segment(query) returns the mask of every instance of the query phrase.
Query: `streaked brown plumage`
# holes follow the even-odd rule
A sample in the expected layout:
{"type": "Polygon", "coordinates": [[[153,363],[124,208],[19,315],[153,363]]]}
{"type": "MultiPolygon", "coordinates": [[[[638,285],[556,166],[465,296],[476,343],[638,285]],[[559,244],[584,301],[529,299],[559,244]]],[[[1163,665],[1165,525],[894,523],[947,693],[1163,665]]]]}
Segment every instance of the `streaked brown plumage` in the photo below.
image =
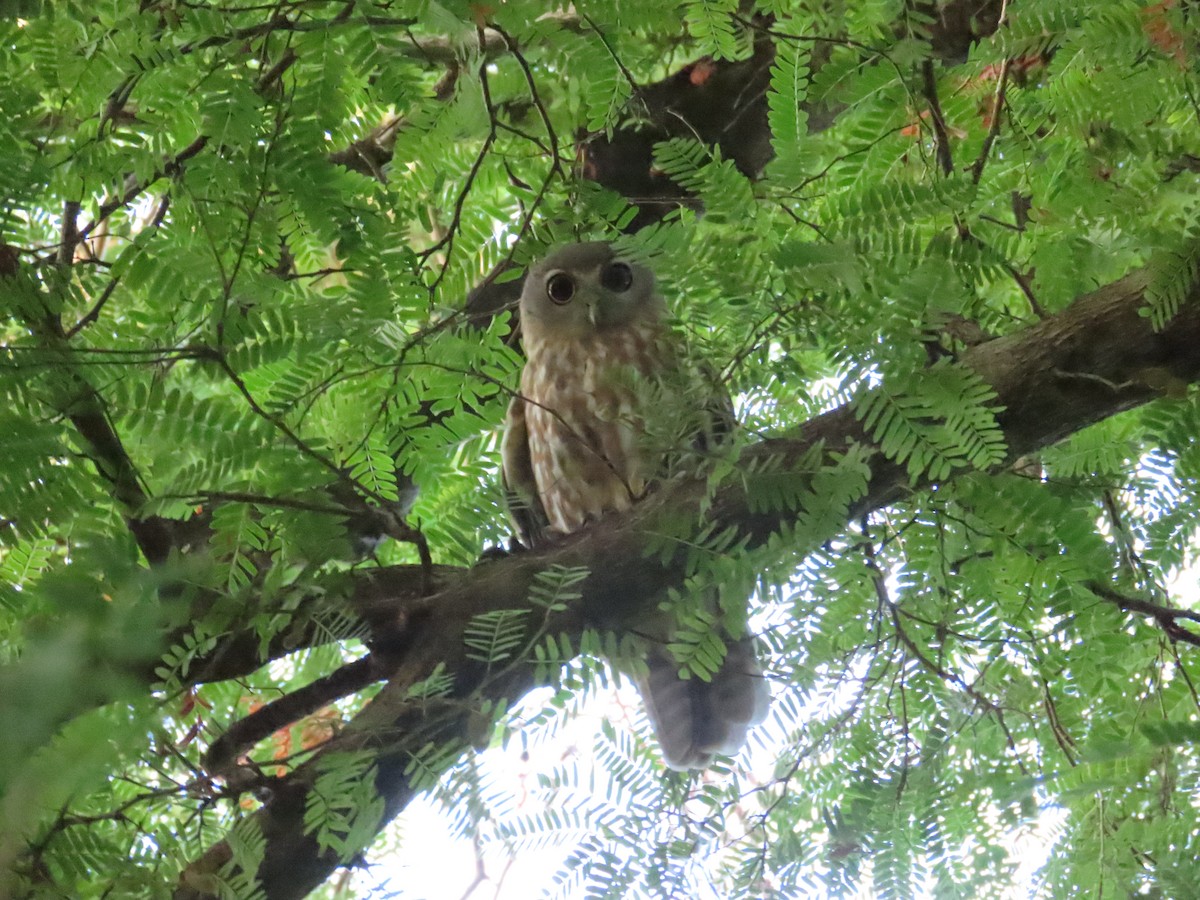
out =
{"type": "MultiPolygon", "coordinates": [[[[616,258],[607,243],[585,243],[561,247],[528,272],[521,298],[521,318],[526,360],[519,391],[510,404],[502,448],[504,474],[511,512],[523,544],[540,547],[557,535],[569,534],[610,511],[625,510],[642,497],[650,483],[663,476],[685,445],[694,445],[727,428],[728,400],[697,376],[679,351],[679,343],[666,325],[666,307],[648,268],[616,258]]],[[[662,618],[652,611],[654,598],[646,598],[647,675],[637,681],[668,766],[679,769],[704,768],[716,753],[731,753],[743,744],[749,728],[764,716],[770,696],[750,638],[726,638],[725,662],[709,683],[695,677],[683,679],[666,646],[670,638],[662,618]]]]}

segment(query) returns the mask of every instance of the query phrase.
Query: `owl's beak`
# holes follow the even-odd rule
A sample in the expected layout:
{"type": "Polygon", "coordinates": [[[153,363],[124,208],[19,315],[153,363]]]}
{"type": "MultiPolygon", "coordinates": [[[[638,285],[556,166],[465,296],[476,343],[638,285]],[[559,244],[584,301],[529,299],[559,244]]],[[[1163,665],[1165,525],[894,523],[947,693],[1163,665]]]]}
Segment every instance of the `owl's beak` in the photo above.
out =
{"type": "Polygon", "coordinates": [[[587,313],[589,321],[593,328],[597,326],[597,318],[598,304],[594,303],[589,303],[587,306],[587,313]]]}

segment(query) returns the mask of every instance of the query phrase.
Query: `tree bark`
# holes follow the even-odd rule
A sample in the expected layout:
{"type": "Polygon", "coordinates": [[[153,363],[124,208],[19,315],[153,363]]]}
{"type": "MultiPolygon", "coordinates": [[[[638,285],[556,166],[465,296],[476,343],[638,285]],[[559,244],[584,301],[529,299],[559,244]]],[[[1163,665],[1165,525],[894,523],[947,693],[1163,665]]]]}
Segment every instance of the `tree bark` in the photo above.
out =
{"type": "MultiPolygon", "coordinates": [[[[409,566],[370,573],[377,647],[394,650],[395,670],[383,692],[310,762],[270,784],[271,797],[254,816],[267,839],[266,860],[257,873],[269,900],[304,897],[343,863],[304,832],[305,798],[324,756],[364,748],[376,753],[375,786],[385,803],[378,829],[404,808],[420,788],[406,771],[418,751],[430,741],[467,747],[478,727],[473,721],[485,700],[503,705],[534,685],[535,664],[523,657],[497,673],[467,656],[462,632],[473,615],[496,610],[529,610],[530,631],[567,635],[575,647],[586,626],[627,627],[667,588],[683,579],[683,554],[667,560],[643,555],[650,535],[660,531],[657,522],[701,521],[706,489],[701,480],[669,483],[629,512],[606,518],[548,550],[485,562],[452,577],[435,595],[413,603],[409,566]],[[567,609],[548,613],[529,600],[535,577],[554,565],[587,568],[580,601],[567,609]],[[440,662],[453,677],[453,690],[440,704],[420,704],[406,698],[407,689],[427,677],[440,662]],[[388,583],[396,578],[398,614],[388,614],[388,583]]],[[[1154,399],[1176,386],[1200,381],[1200,294],[1194,286],[1179,314],[1159,333],[1141,314],[1149,275],[1142,269],[1077,300],[1069,308],[1026,329],[969,349],[959,360],[995,388],[1010,461],[1050,445],[1098,421],[1154,399]]],[[[819,444],[827,461],[856,446],[866,448],[871,472],[868,488],[846,513],[847,521],[890,504],[915,488],[904,469],[877,450],[848,405],[817,417],[791,433],[754,444],[740,458],[748,466],[771,459],[786,472],[819,444]]],[[[708,519],[721,527],[732,527],[752,550],[799,521],[803,508],[756,509],[740,479],[728,479],[708,505],[708,519]]],[[[215,896],[210,879],[230,857],[229,845],[221,841],[186,869],[175,896],[181,900],[215,896]]]]}

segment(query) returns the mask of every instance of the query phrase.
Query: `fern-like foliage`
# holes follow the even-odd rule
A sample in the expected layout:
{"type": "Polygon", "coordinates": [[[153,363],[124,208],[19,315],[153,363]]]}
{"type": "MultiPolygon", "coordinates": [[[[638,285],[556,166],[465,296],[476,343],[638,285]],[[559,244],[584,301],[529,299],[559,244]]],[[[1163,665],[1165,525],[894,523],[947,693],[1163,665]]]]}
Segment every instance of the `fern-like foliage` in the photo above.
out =
{"type": "Polygon", "coordinates": [[[321,770],[306,800],[305,829],[314,836],[322,850],[334,850],[344,861],[352,858],[373,838],[383,811],[383,800],[375,791],[373,760],[368,753],[346,753],[324,757],[321,770]]]}
{"type": "Polygon", "coordinates": [[[1200,269],[1200,254],[1193,240],[1172,251],[1164,251],[1154,259],[1150,267],[1151,279],[1146,291],[1146,311],[1156,331],[1163,329],[1177,313],[1184,302],[1193,292],[1193,286],[1200,269]]]}
{"type": "Polygon", "coordinates": [[[1005,455],[1005,442],[993,408],[995,394],[988,385],[972,373],[952,366],[938,366],[914,376],[910,393],[884,385],[883,389],[864,392],[856,407],[857,414],[887,456],[904,465],[912,481],[924,476],[936,481],[946,479],[955,468],[966,466],[985,470],[1001,462],[1005,455]]]}
{"type": "Polygon", "coordinates": [[[0,897],[262,896],[256,873],[290,822],[322,859],[347,861],[345,892],[360,896],[402,889],[429,898],[465,896],[479,870],[494,880],[535,852],[547,869],[522,896],[1192,896],[1199,881],[1195,567],[1200,556],[1200,394],[1177,370],[1153,366],[1089,384],[1098,394],[1163,394],[1016,461],[1001,430],[1013,421],[969,364],[975,344],[1032,328],[1128,274],[1165,354],[1188,355],[1171,329],[1195,304],[1200,226],[1197,20],[1187,3],[1116,0],[959,4],[804,0],[459,4],[368,1],[22,3],[0,7],[0,745],[0,897]],[[697,779],[665,771],[630,680],[644,670],[645,638],[580,605],[593,578],[565,544],[493,565],[526,578],[525,596],[492,603],[489,568],[511,536],[499,476],[500,431],[523,364],[513,302],[525,267],[556,243],[603,238],[654,270],[682,352],[733,398],[741,424],[720,443],[693,440],[705,410],[671,409],[678,385],[646,388],[664,410],[647,429],[689,484],[691,513],[669,516],[673,485],[653,484],[634,513],[644,557],[681,575],[652,597],[614,597],[664,626],[681,674],[703,681],[721,668],[728,635],[759,640],[774,704],[744,750],[697,779]],[[209,742],[268,703],[364,670],[385,679],[261,737],[232,776],[206,768],[209,742]],[[377,599],[401,622],[447,622],[446,660],[377,644],[377,599]],[[899,466],[911,484],[884,509],[862,511],[874,477],[899,466]],[[375,838],[393,806],[375,793],[383,773],[423,794],[375,838]],[[714,523],[734,507],[749,521],[789,520],[771,536],[714,523]],[[417,841],[439,826],[463,855],[449,862],[417,841]],[[468,611],[438,605],[445,586],[479,584],[468,611]],[[858,441],[816,417],[849,405],[858,441]]]}
{"type": "Polygon", "coordinates": [[[463,639],[468,648],[468,658],[487,663],[501,662],[511,658],[518,647],[522,644],[526,630],[525,620],[530,610],[518,609],[514,610],[496,610],[473,617],[465,629],[463,639]]]}

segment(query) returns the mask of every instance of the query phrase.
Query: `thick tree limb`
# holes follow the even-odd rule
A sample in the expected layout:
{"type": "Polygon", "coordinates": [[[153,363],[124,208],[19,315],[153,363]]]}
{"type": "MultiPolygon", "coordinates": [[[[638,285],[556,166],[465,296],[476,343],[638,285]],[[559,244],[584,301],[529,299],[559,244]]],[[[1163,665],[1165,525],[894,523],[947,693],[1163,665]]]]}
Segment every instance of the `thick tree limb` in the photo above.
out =
{"type": "MultiPolygon", "coordinates": [[[[576,640],[589,621],[620,627],[666,587],[682,580],[682,558],[667,562],[643,556],[648,537],[663,520],[700,519],[705,485],[691,480],[669,485],[626,514],[609,517],[547,551],[482,563],[425,600],[403,602],[404,615],[390,620],[386,613],[388,569],[374,573],[376,642],[392,651],[397,670],[381,694],[310,762],[271,785],[271,798],[255,816],[268,840],[266,860],[258,872],[268,899],[303,897],[341,864],[334,853],[322,850],[303,829],[304,800],[325,757],[346,750],[369,749],[376,753],[375,785],[385,802],[380,828],[410,801],[419,788],[408,772],[424,746],[467,746],[484,701],[507,703],[533,685],[534,666],[522,658],[498,672],[468,658],[462,632],[474,614],[502,609],[529,610],[530,632],[564,633],[576,640]],[[528,600],[537,574],[554,565],[588,568],[579,605],[547,615],[528,600]],[[454,678],[450,693],[436,702],[417,702],[408,692],[441,665],[454,678]]],[[[960,359],[997,391],[1010,460],[1037,451],[1103,419],[1160,396],[1163,380],[1192,383],[1200,380],[1200,293],[1194,288],[1188,302],[1166,329],[1156,334],[1140,313],[1149,276],[1140,270],[1076,301],[1069,309],[1018,333],[993,340],[967,351],[960,359]]],[[[792,466],[819,443],[827,457],[858,445],[873,446],[850,407],[842,407],[810,421],[792,434],[755,444],[742,458],[746,463],[769,459],[792,466]]],[[[709,510],[719,525],[735,527],[752,549],[798,520],[800,509],[754,509],[741,482],[721,486],[709,510]]],[[[895,501],[914,489],[903,468],[873,450],[868,491],[847,513],[850,520],[895,501]]],[[[212,877],[230,858],[229,846],[220,842],[192,864],[182,877],[176,898],[212,897],[212,877]]]]}
{"type": "MultiPolygon", "coordinates": [[[[584,174],[640,204],[643,211],[632,227],[657,219],[686,199],[678,185],[653,170],[652,157],[653,142],[675,136],[695,137],[719,147],[747,176],[756,176],[772,154],[764,99],[774,47],[765,30],[757,40],[753,56],[741,61],[702,60],[686,66],[664,80],[638,88],[635,100],[641,115],[650,117],[650,128],[643,120],[609,135],[594,135],[579,146],[584,174]]],[[[109,422],[102,400],[93,392],[83,391],[79,395],[91,399],[71,417],[127,513],[130,528],[148,561],[160,564],[196,530],[187,524],[136,515],[145,500],[134,468],[109,422]]],[[[937,18],[929,36],[934,55],[953,59],[973,41],[992,32],[1002,4],[997,0],[957,0],[924,10],[937,18]]],[[[332,162],[377,175],[389,160],[399,120],[392,120],[352,147],[331,157],[332,162]]],[[[208,139],[202,135],[174,156],[146,182],[130,185],[124,194],[107,202],[93,221],[74,231],[76,244],[116,210],[128,204],[159,178],[177,176],[189,160],[204,149],[208,139]]],[[[490,277],[469,296],[465,310],[471,323],[484,322],[500,310],[513,306],[520,282],[495,283],[490,277]]],[[[197,670],[205,679],[251,672],[259,663],[253,641],[235,639],[219,647],[220,662],[197,670]]],[[[208,46],[265,35],[275,30],[309,30],[312,23],[297,23],[281,15],[259,25],[212,39],[208,46]]],[[[335,20],[339,26],[398,27],[403,21],[350,17],[350,7],[335,20]]],[[[454,58],[439,52],[435,41],[413,44],[413,53],[435,64],[452,63],[454,58]]],[[[502,53],[509,47],[500,33],[488,29],[483,36],[485,53],[502,53]]],[[[557,15],[563,28],[581,28],[580,19],[557,15]]],[[[60,340],[64,354],[68,343],[60,340]]]]}

